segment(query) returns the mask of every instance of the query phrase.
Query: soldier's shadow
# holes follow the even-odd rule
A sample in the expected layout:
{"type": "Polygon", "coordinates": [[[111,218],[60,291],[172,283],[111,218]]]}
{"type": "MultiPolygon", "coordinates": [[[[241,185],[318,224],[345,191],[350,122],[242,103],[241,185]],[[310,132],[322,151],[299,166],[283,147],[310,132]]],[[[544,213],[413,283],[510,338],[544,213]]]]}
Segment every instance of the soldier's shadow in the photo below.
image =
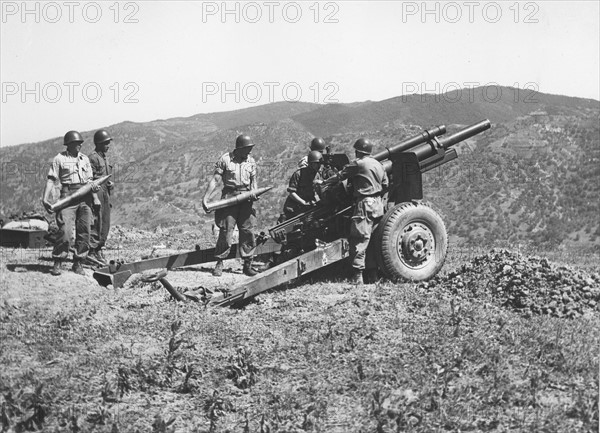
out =
{"type": "MultiPolygon", "coordinates": [[[[54,258],[50,257],[40,257],[39,259],[40,261],[49,262],[53,262],[54,260],[54,258]]],[[[71,261],[69,258],[68,260],[64,260],[64,262],[71,261]]]]}

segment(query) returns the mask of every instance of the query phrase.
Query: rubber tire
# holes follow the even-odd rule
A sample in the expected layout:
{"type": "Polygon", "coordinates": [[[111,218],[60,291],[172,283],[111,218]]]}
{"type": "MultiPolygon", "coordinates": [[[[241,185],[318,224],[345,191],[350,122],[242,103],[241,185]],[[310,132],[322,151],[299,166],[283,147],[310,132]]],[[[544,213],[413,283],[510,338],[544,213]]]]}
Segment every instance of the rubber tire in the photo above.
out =
{"type": "Polygon", "coordinates": [[[440,216],[430,207],[424,204],[415,202],[405,202],[396,205],[387,212],[381,220],[377,229],[376,240],[379,245],[377,259],[379,267],[388,278],[392,280],[425,281],[436,275],[443,266],[446,256],[448,244],[448,238],[445,225],[440,216]],[[399,238],[405,227],[412,223],[418,223],[426,226],[433,236],[435,244],[433,255],[422,266],[412,267],[400,258],[399,245],[399,238]]]}

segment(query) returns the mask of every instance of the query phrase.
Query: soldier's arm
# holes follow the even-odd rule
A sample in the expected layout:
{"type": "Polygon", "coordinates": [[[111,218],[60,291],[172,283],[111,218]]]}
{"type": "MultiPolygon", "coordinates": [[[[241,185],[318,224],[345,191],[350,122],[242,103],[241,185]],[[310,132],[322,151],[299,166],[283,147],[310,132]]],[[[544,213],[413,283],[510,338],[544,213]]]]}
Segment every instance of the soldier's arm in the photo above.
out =
{"type": "Polygon", "coordinates": [[[49,170],[47,177],[47,181],[44,190],[43,194],[42,203],[46,210],[50,213],[53,211],[50,208],[50,195],[53,189],[56,182],[59,178],[60,164],[58,158],[59,157],[55,157],[49,170]]]}
{"type": "Polygon", "coordinates": [[[321,200],[320,193],[321,190],[319,186],[323,184],[324,177],[323,179],[323,168],[322,166],[316,174],[313,180],[313,202],[317,202],[321,200]]]}
{"type": "Polygon", "coordinates": [[[93,175],[93,179],[95,180],[103,176],[103,168],[95,154],[93,154],[88,157],[92,168],[93,175]]]}
{"type": "Polygon", "coordinates": [[[253,169],[251,176],[251,190],[253,190],[258,188],[257,183],[257,166],[255,163],[253,169]]]}
{"type": "Polygon", "coordinates": [[[93,194],[94,204],[99,203],[101,203],[100,202],[96,194],[100,189],[100,186],[95,182],[94,182],[97,178],[95,175],[95,170],[89,158],[88,157],[88,162],[89,168],[92,173],[92,177],[88,179],[88,183],[91,183],[91,189],[93,194]]]}
{"type": "Polygon", "coordinates": [[[221,179],[221,175],[215,173],[210,181],[208,186],[205,192],[203,200],[207,200],[212,195],[217,186],[221,179]]]}
{"type": "Polygon", "coordinates": [[[42,203],[45,209],[50,213],[52,213],[50,201],[50,196],[52,189],[53,191],[55,181],[53,179],[49,178],[48,178],[45,186],[43,194],[42,203]]]}
{"type": "Polygon", "coordinates": [[[304,206],[307,206],[309,203],[302,199],[296,192],[292,192],[291,194],[290,192],[290,197],[295,201],[300,204],[304,206]]]}
{"type": "MultiPolygon", "coordinates": [[[[258,188],[257,185],[257,167],[254,163],[251,174],[250,190],[254,190],[258,188]]],[[[258,200],[258,198],[254,193],[251,197],[251,200],[254,201],[258,200]]]]}
{"type": "Polygon", "coordinates": [[[205,192],[202,202],[203,207],[206,212],[207,208],[208,200],[212,195],[217,186],[221,179],[221,175],[216,173],[215,173],[213,177],[210,181],[206,191],[205,192]]]}
{"type": "Polygon", "coordinates": [[[289,197],[296,202],[304,206],[309,204],[296,193],[297,189],[300,178],[300,170],[296,170],[292,175],[289,181],[288,187],[287,191],[290,193],[289,197]]]}
{"type": "Polygon", "coordinates": [[[223,156],[214,164],[214,174],[212,178],[209,182],[208,186],[203,197],[202,204],[204,210],[208,213],[207,206],[208,200],[212,195],[218,184],[222,180],[222,176],[225,172],[226,168],[226,164],[223,156]]]}

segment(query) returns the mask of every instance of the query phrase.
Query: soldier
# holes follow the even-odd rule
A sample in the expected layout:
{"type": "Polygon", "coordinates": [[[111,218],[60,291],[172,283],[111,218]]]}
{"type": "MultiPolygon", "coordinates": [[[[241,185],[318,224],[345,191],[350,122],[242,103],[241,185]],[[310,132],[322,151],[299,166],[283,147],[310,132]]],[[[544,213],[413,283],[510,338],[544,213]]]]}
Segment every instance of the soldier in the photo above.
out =
{"type": "MultiPolygon", "coordinates": [[[[94,219],[94,223],[91,228],[90,239],[90,250],[88,256],[106,266],[107,261],[103,254],[102,249],[105,245],[110,229],[110,222],[111,208],[110,197],[114,183],[110,180],[101,186],[97,194],[100,202],[100,206],[93,209],[94,219]]],[[[94,180],[112,173],[112,166],[109,162],[106,153],[108,152],[112,139],[107,131],[100,129],[94,135],[95,151],[90,154],[89,159],[92,167],[94,180]]]]}
{"type": "MultiPolygon", "coordinates": [[[[310,148],[310,152],[315,151],[317,151],[323,153],[323,152],[326,148],[326,144],[323,138],[317,137],[315,137],[311,142],[310,148]]],[[[304,168],[308,166],[308,155],[304,155],[298,163],[298,169],[300,169],[304,168]]]]}
{"type": "Polygon", "coordinates": [[[363,271],[365,267],[366,252],[374,226],[384,213],[384,204],[381,196],[388,190],[389,182],[386,171],[380,162],[370,156],[372,152],[373,146],[367,139],[359,138],[354,145],[356,160],[349,164],[344,170],[343,176],[347,176],[352,185],[354,200],[353,214],[350,227],[350,256],[354,271],[353,280],[354,284],[363,284],[363,271]]]}
{"type": "MultiPolygon", "coordinates": [[[[256,215],[252,202],[258,198],[254,196],[252,200],[215,211],[215,222],[220,229],[215,251],[217,262],[213,272],[213,276],[222,276],[223,260],[229,255],[232,242],[233,229],[237,225],[239,232],[240,255],[244,261],[243,271],[245,275],[253,276],[258,273],[251,267],[256,244],[253,230],[255,225],[256,215]]],[[[202,203],[205,210],[210,197],[221,179],[223,183],[222,200],[257,188],[257,168],[255,160],[250,154],[254,145],[248,135],[241,135],[237,137],[234,150],[221,156],[215,165],[215,172],[204,195],[202,203]]]]}
{"type": "MultiPolygon", "coordinates": [[[[51,275],[60,275],[62,261],[67,258],[71,244],[72,233],[75,229],[75,246],[72,271],[81,275],[85,274],[81,264],[87,256],[89,248],[90,228],[92,216],[91,206],[99,204],[98,198],[93,194],[87,194],[85,197],[56,213],[56,219],[58,230],[52,255],[54,262],[51,275]]],[[[68,131],[64,137],[64,144],[68,149],[55,156],[47,176],[47,180],[43,195],[42,203],[48,212],[52,212],[49,200],[56,181],[60,182],[61,186],[60,199],[72,194],[80,188],[92,181],[93,174],[91,165],[88,157],[80,152],[83,140],[80,133],[76,131],[68,131]]],[[[92,191],[97,192],[100,188],[93,183],[92,191]]]]}
{"type": "Polygon", "coordinates": [[[284,204],[283,212],[278,220],[278,224],[298,214],[307,209],[318,201],[318,197],[315,192],[314,184],[321,181],[321,176],[320,171],[323,159],[322,153],[313,149],[307,157],[307,166],[299,169],[294,172],[289,181],[289,185],[287,191],[290,193],[284,204]]]}

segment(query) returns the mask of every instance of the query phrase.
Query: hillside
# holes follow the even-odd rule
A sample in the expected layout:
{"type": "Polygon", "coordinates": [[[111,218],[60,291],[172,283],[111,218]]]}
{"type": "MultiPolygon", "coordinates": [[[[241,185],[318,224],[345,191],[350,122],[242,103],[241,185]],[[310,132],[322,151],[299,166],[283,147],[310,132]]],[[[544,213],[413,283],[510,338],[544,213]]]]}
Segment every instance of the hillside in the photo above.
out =
{"type": "Polygon", "coordinates": [[[401,96],[377,102],[368,102],[357,104],[329,104],[293,117],[315,134],[325,136],[342,132],[375,131],[386,127],[407,124],[413,124],[425,127],[438,124],[474,124],[474,119],[487,118],[497,124],[514,121],[518,117],[544,109],[550,114],[554,114],[554,106],[558,111],[576,114],[588,110],[598,110],[598,101],[544,94],[527,90],[504,87],[481,88],[465,89],[440,95],[429,94],[401,96]]]}
{"type": "MultiPolygon", "coordinates": [[[[458,244],[477,245],[505,244],[509,246],[529,243],[555,248],[596,250],[600,247],[599,196],[600,157],[599,102],[501,87],[484,94],[481,88],[443,95],[413,95],[374,102],[321,105],[305,103],[277,103],[224,113],[199,114],[188,118],[165,119],[142,123],[124,122],[108,127],[115,140],[110,154],[115,170],[116,187],[113,202],[114,223],[143,228],[178,225],[200,231],[209,229],[212,216],[203,214],[200,202],[218,156],[232,147],[238,132],[249,133],[257,144],[253,153],[259,165],[261,185],[276,186],[258,202],[260,229],[265,230],[276,221],[286,194],[287,182],[313,135],[322,135],[335,151],[350,153],[351,145],[358,136],[367,136],[379,147],[393,144],[431,125],[446,124],[451,132],[461,126],[489,118],[493,125],[491,130],[459,146],[460,159],[425,175],[425,197],[443,215],[452,240],[458,244]],[[497,102],[489,102],[496,95],[502,96],[497,102]]],[[[41,142],[0,149],[3,179],[0,188],[0,213],[8,214],[34,209],[41,211],[40,199],[48,164],[56,153],[63,150],[61,137],[41,142]]],[[[83,153],[91,153],[93,131],[86,131],[83,153]]]]}

